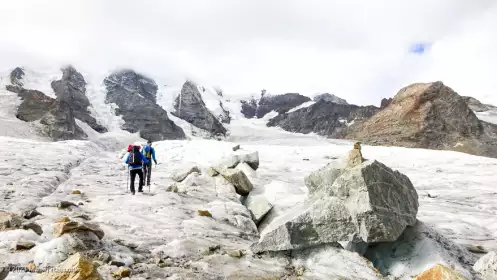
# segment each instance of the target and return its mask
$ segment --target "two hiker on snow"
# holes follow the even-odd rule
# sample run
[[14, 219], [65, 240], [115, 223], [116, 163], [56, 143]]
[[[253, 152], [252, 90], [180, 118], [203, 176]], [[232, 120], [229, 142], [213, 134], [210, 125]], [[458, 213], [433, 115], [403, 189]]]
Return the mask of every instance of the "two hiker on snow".
[[136, 175], [140, 176], [139, 177], [139, 181], [138, 192], [143, 192], [143, 186], [146, 182], [147, 186], [150, 186], [151, 173], [152, 167], [152, 159], [157, 166], [157, 162], [155, 156], [155, 150], [152, 146], [152, 142], [148, 141], [146, 146], [143, 148], [143, 152], [144, 153], [140, 152], [140, 146], [128, 146], [128, 151], [129, 153], [125, 161], [125, 163], [129, 165], [129, 175], [131, 180], [130, 189], [133, 196], [135, 193], [135, 186], [134, 186]]

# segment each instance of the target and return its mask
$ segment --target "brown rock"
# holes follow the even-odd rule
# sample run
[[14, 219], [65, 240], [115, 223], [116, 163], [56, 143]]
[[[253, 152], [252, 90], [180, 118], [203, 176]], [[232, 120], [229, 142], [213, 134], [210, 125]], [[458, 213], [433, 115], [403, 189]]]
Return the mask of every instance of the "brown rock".
[[72, 194], [76, 194], [75, 195], [77, 194], [80, 195], [81, 193], [81, 191], [79, 190], [74, 190], [73, 189]]
[[98, 225], [85, 222], [69, 221], [71, 222], [64, 222], [55, 224], [54, 231], [54, 237], [58, 237], [66, 233], [69, 233], [79, 231], [90, 231], [94, 233], [100, 240], [104, 237], [104, 233], [103, 231]]
[[16, 229], [21, 227], [23, 221], [22, 217], [19, 216], [13, 213], [2, 211], [0, 211], [0, 231], [3, 231], [12, 229]]
[[227, 250], [227, 254], [232, 257], [235, 258], [240, 258], [244, 255], [242, 251], [240, 250], [229, 250], [228, 252]]
[[347, 167], [353, 167], [359, 165], [365, 161], [363, 157], [362, 156], [360, 142], [356, 142], [354, 145], [354, 148], [348, 154], [348, 160]]
[[113, 275], [117, 277], [123, 277], [121, 278], [128, 277], [131, 275], [131, 270], [128, 268], [124, 267], [122, 268], [121, 268], [117, 271], [113, 272]]
[[408, 86], [400, 90], [387, 107], [381, 110], [367, 120], [349, 126], [344, 134], [344, 138], [360, 140], [365, 143], [378, 145], [451, 150], [482, 156], [497, 157], [497, 125], [487, 123], [480, 121], [461, 96], [441, 82], [419, 83]]
[[393, 99], [391, 98], [383, 98], [381, 101], [381, 103], [380, 108], [383, 109], [389, 106]]
[[34, 247], [36, 246], [36, 244], [32, 242], [16, 242], [12, 247], [12, 249], [18, 251], [25, 250], [29, 250]]
[[197, 214], [201, 216], [213, 217], [212, 216], [212, 215], [209, 211], [205, 210], [197, 210]]
[[67, 217], [63, 217], [58, 219], [54, 222], [57, 223], [63, 223], [72, 221], [70, 219], [70, 218]]
[[437, 264], [437, 265], [417, 276], [414, 280], [467, 280], [467, 278], [458, 273], [453, 270], [452, 269], [440, 264]]
[[60, 264], [55, 269], [41, 274], [38, 279], [43, 280], [103, 280], [102, 276], [98, 272], [95, 266], [90, 261], [83, 257], [80, 253], [76, 253]]

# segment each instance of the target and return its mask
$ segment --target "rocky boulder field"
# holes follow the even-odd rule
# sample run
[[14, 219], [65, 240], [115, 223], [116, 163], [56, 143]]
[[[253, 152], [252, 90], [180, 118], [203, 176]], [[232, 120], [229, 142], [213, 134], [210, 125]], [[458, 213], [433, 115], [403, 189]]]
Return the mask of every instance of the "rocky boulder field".
[[[2, 208], [0, 215], [0, 256], [3, 279], [354, 279], [434, 279], [423, 276], [435, 273], [452, 276], [439, 279], [491, 279], [495, 273], [495, 252], [486, 253], [487, 245], [477, 254], [470, 252], [468, 246], [442, 235], [434, 225], [427, 223], [432, 203], [425, 198], [420, 175], [413, 169], [377, 158], [374, 148], [348, 143], [302, 148], [280, 142], [261, 145], [248, 142], [238, 145], [213, 140], [175, 141], [158, 142], [156, 148], [161, 164], [153, 168], [151, 189], [132, 197], [126, 189], [126, 172], [122, 163], [122, 152], [103, 151], [92, 141], [75, 141], [43, 144], [27, 140], [19, 143], [5, 138], [6, 145], [22, 145], [27, 153], [53, 157], [54, 165], [41, 165], [29, 157], [17, 158], [13, 152], [4, 159], [25, 167], [22, 172], [8, 165], [2, 167], [4, 189], [1, 196]], [[415, 175], [413, 180], [398, 168]], [[70, 147], [71, 155], [59, 152]], [[315, 151], [325, 151], [330, 154], [324, 157]], [[464, 223], [456, 218], [453, 223]]]

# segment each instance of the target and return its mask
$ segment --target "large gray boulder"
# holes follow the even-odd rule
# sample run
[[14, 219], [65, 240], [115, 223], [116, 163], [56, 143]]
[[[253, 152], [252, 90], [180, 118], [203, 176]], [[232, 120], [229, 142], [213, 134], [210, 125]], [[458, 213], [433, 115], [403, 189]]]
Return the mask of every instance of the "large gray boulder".
[[491, 251], [482, 257], [477, 261], [476, 262], [473, 267], [474, 269], [483, 279], [488, 280], [497, 280], [497, 253], [493, 251]]
[[229, 168], [215, 168], [216, 171], [229, 182], [234, 186], [237, 194], [244, 196], [248, 195], [253, 189], [253, 185], [244, 172], [240, 170]]
[[273, 205], [262, 195], [255, 195], [249, 194], [248, 196], [243, 199], [243, 205], [245, 205], [250, 212], [252, 216], [252, 218], [256, 225], [258, 225], [266, 215], [272, 209]]
[[97, 123], [96, 119], [92, 117], [88, 109], [91, 105], [86, 95], [86, 82], [82, 74], [77, 71], [71, 65], [62, 69], [63, 75], [61, 79], [50, 83], [59, 101], [67, 102], [71, 108], [75, 117], [80, 120], [86, 123], [96, 131], [102, 133], [107, 132], [107, 129], [103, 126]]
[[329, 170], [330, 176], [337, 177], [332, 184], [328, 182], [319, 189], [313, 190], [310, 199], [297, 206], [290, 211], [278, 217], [263, 231], [259, 242], [252, 245], [252, 249], [256, 252], [289, 250], [323, 244], [344, 241], [363, 241], [369, 243], [373, 242], [394, 241], [402, 234], [406, 227], [415, 223], [418, 209], [418, 196], [412, 184], [407, 176], [391, 169], [378, 161], [366, 161], [356, 166], [346, 168], [338, 177], [331, 166]]
[[174, 115], [185, 120], [195, 126], [209, 132], [213, 135], [226, 135], [227, 131], [221, 123], [206, 106], [196, 85], [190, 81], [184, 82], [184, 84], [180, 95], [176, 98], [174, 106], [175, 110]]
[[150, 140], [155, 141], [177, 139], [186, 139], [184, 131], [168, 118], [167, 113], [163, 108], [156, 104], [156, 95], [158, 87], [153, 80], [137, 73], [131, 70], [122, 70], [111, 74], [104, 81], [107, 91], [106, 102], [117, 104], [116, 114], [121, 115], [124, 121], [123, 129], [132, 133], [139, 132], [140, 137]]
[[248, 153], [246, 152], [237, 152], [231, 155], [224, 157], [219, 164], [219, 167], [232, 168], [236, 167], [237, 165], [241, 163], [245, 163], [250, 166], [253, 170], [257, 170], [259, 166], [259, 155], [257, 151], [256, 151]]
[[350, 124], [363, 121], [369, 118], [379, 111], [379, 108], [372, 106], [367, 106], [363, 107], [354, 105], [340, 104], [326, 101], [321, 99], [311, 106], [299, 109], [289, 113], [279, 115], [269, 120], [267, 124], [268, 127], [278, 126], [287, 131], [307, 134], [313, 132], [323, 136], [336, 137], [340, 137]]

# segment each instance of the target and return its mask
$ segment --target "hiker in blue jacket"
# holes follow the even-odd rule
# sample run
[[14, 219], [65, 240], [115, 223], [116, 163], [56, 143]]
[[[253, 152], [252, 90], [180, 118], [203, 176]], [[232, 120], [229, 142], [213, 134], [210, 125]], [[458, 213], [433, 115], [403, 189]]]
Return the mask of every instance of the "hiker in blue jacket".
[[149, 162], [145, 156], [140, 152], [140, 146], [133, 146], [131, 151], [126, 158], [125, 163], [129, 165], [130, 178], [131, 180], [130, 186], [130, 190], [133, 196], [135, 193], [134, 183], [137, 173], [139, 177], [139, 183], [138, 192], [143, 192], [143, 186], [144, 182], [143, 173], [143, 163], [148, 164]]
[[155, 156], [155, 150], [152, 146], [152, 142], [153, 141], [149, 140], [146, 145], [143, 149], [143, 153], [149, 162], [150, 163], [145, 164], [144, 167], [144, 177], [146, 180], [146, 186], [150, 186], [151, 173], [152, 167], [152, 160], [154, 161], [157, 166], [157, 162]]

